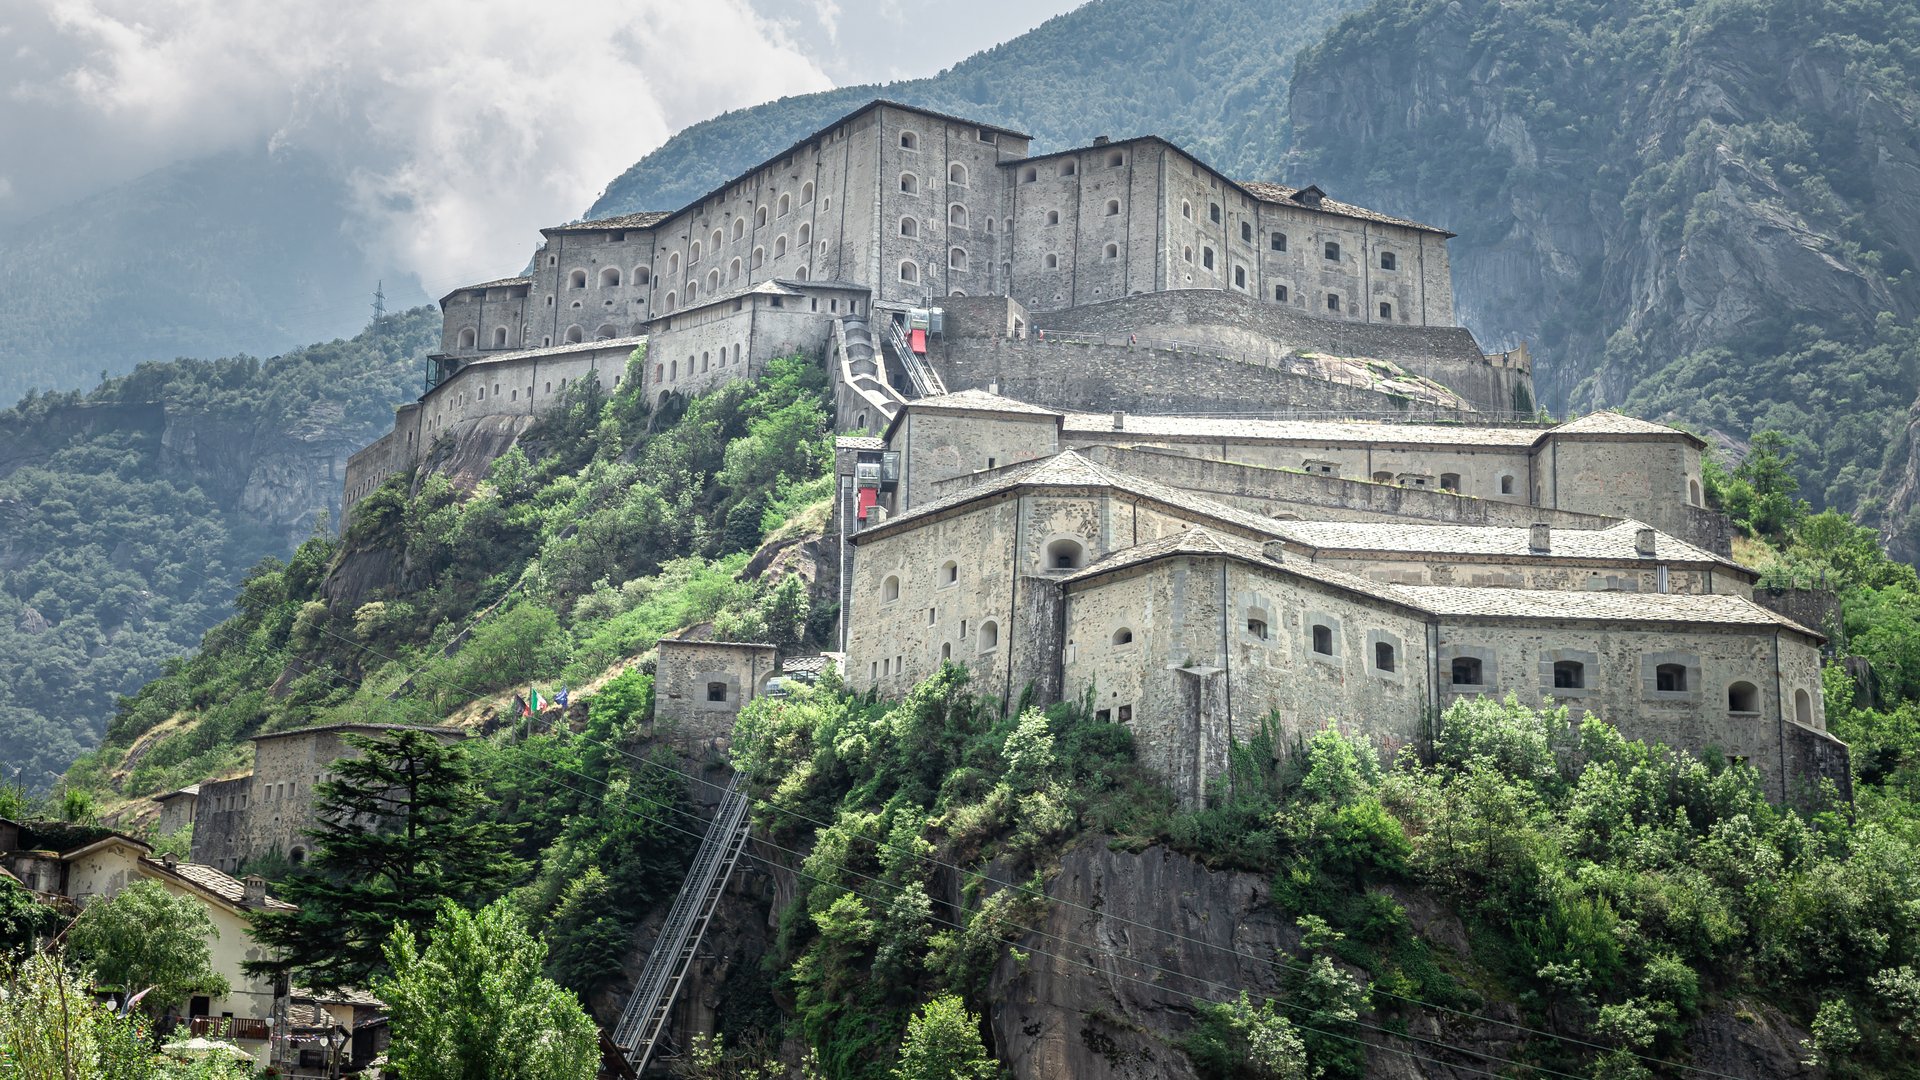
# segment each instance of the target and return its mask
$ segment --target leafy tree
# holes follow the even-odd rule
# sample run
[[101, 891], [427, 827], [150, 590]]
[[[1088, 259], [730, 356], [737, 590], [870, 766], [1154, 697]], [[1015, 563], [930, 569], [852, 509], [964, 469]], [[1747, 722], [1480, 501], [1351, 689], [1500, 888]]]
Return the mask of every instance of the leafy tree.
[[249, 965], [254, 971], [297, 972], [302, 980], [317, 987], [364, 986], [384, 965], [382, 944], [392, 931], [423, 928], [445, 900], [468, 901], [502, 893], [520, 866], [507, 852], [514, 827], [476, 817], [482, 797], [471, 774], [465, 747], [431, 731], [415, 728], [344, 737], [361, 754], [334, 762], [333, 779], [315, 786], [317, 829], [309, 834], [315, 845], [311, 859], [283, 885], [283, 894], [298, 910], [263, 910], [253, 914], [255, 937], [280, 958]]
[[998, 1074], [998, 1064], [987, 1054], [979, 1034], [980, 1018], [967, 1010], [958, 995], [946, 994], [935, 998], [909, 1020], [905, 1039], [892, 1074], [893, 1080], [989, 1080]]
[[388, 1055], [398, 1080], [593, 1080], [599, 1069], [596, 1029], [576, 998], [541, 974], [545, 949], [503, 899], [471, 913], [450, 901], [440, 906], [424, 950], [410, 927], [397, 926], [384, 949], [392, 974], [375, 982], [375, 993], [388, 1004], [392, 1036]]
[[62, 920], [52, 907], [42, 903], [17, 880], [0, 879], [0, 957], [16, 951], [30, 950], [42, 936], [54, 932]]
[[228, 981], [212, 969], [210, 941], [220, 936], [204, 907], [188, 897], [175, 895], [154, 881], [135, 881], [107, 899], [87, 905], [66, 935], [70, 947], [86, 961], [97, 985], [117, 987], [130, 994], [152, 988], [140, 1005], [154, 1015], [199, 993], [216, 997], [229, 992]]

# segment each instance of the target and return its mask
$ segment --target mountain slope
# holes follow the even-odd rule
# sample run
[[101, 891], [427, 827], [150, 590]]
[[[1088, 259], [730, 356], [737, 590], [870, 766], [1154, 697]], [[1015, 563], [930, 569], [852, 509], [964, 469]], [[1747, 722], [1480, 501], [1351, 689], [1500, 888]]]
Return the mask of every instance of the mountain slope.
[[369, 266], [344, 229], [349, 219], [345, 184], [318, 161], [300, 154], [231, 153], [162, 169], [0, 234], [0, 403], [11, 403], [32, 387], [45, 391], [85, 387], [143, 361], [197, 355], [274, 354], [312, 341], [323, 341], [364, 324], [376, 282], [384, 279], [389, 309], [398, 310], [427, 301], [414, 278], [396, 268]]
[[929, 78], [839, 89], [791, 98], [728, 113], [684, 130], [613, 181], [588, 213], [588, 217], [682, 206], [854, 107], [879, 96], [1008, 126], [1034, 134], [1036, 152], [1087, 142], [1094, 135], [1159, 134], [1175, 140], [1231, 174], [1252, 178], [1274, 176], [1286, 148], [1286, 95], [1293, 53], [1314, 41], [1344, 13], [1360, 7], [1359, 0], [1316, 3], [1238, 0], [1206, 5], [1190, 0], [1097, 0]]
[[1804, 493], [1817, 505], [1869, 512], [1879, 495], [1881, 457], [1915, 391], [1920, 358], [1911, 321], [1920, 311], [1912, 270], [1920, 253], [1920, 58], [1920, 8], [1894, 0], [1678, 5], [1659, 0], [1493, 3], [1486, 0], [1378, 0], [1300, 58], [1290, 108], [1299, 166], [1348, 197], [1380, 201], [1455, 228], [1454, 263], [1461, 315], [1489, 345], [1530, 339], [1541, 399], [1556, 408], [1618, 404], [1712, 429], [1737, 446], [1758, 428], [1777, 428], [1797, 437]]

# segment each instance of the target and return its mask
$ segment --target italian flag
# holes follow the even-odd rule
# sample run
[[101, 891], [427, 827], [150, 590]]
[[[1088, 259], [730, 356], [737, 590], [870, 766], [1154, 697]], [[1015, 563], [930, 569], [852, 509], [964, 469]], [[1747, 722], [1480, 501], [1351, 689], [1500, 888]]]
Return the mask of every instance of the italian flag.
[[530, 685], [529, 690], [529, 696], [530, 702], [528, 710], [524, 715], [529, 716], [540, 711], [543, 706], [538, 690]]

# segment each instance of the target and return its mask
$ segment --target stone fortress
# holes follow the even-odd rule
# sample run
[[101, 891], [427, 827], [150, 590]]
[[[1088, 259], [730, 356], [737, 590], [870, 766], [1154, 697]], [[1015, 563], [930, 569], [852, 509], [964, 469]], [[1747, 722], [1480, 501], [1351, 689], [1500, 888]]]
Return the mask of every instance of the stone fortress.
[[[444, 335], [422, 398], [398, 409], [394, 431], [349, 461], [346, 504], [478, 430], [515, 433], [582, 378], [612, 389], [638, 378], [649, 403], [757, 376], [772, 357], [819, 355], [833, 376], [839, 494], [828, 539], [839, 544], [843, 666], [848, 685], [897, 695], [947, 662], [967, 665], [992, 697], [1049, 701], [1091, 694], [1100, 716], [1132, 727], [1143, 755], [1191, 800], [1222, 770], [1228, 744], [1275, 714], [1287, 740], [1333, 721], [1367, 735], [1385, 752], [1430, 746], [1436, 715], [1458, 697], [1491, 693], [1601, 715], [1636, 736], [1752, 763], [1777, 799], [1802, 797], [1824, 778], [1847, 787], [1846, 747], [1824, 730], [1821, 633], [1767, 607], [1751, 573], [1731, 561], [1728, 525], [1702, 501], [1700, 439], [1609, 412], [1554, 425], [1537, 421], [1526, 351], [1489, 354], [1454, 320], [1446, 231], [1339, 202], [1319, 190], [1231, 180], [1165, 140], [1147, 136], [1034, 156], [1024, 134], [876, 100], [683, 208], [547, 228], [528, 275], [461, 288], [443, 299]], [[704, 724], [729, 720], [777, 658], [743, 650], [661, 650], [660, 671]]]

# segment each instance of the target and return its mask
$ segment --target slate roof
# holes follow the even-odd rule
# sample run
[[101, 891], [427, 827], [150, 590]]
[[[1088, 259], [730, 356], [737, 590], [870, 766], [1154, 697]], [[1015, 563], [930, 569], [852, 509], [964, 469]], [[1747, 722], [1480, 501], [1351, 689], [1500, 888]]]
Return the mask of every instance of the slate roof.
[[636, 230], [652, 227], [672, 215], [669, 211], [642, 211], [597, 219], [549, 227], [542, 232], [578, 232]]
[[1540, 426], [1491, 426], [1393, 423], [1356, 421], [1310, 421], [1124, 414], [1122, 428], [1116, 431], [1111, 413], [1066, 413], [1063, 430], [1067, 434], [1107, 434], [1206, 439], [1234, 438], [1318, 445], [1346, 443], [1463, 446], [1516, 449], [1530, 448], [1544, 432]]
[[790, 657], [782, 661], [780, 674], [789, 675], [804, 675], [819, 676], [824, 674], [833, 663], [830, 658], [822, 655]]
[[1548, 430], [1541, 437], [1560, 435], [1586, 435], [1631, 436], [1662, 438], [1682, 437], [1702, 447], [1706, 445], [1704, 441], [1691, 434], [1669, 426], [1632, 417], [1614, 411], [1600, 411], [1568, 421]]
[[1559, 528], [1551, 530], [1549, 551], [1537, 551], [1531, 548], [1529, 528], [1391, 522], [1283, 521], [1274, 523], [1273, 530], [1288, 539], [1324, 551], [1357, 551], [1394, 553], [1479, 555], [1518, 558], [1690, 562], [1737, 565], [1674, 537], [1656, 531], [1654, 556], [1640, 556], [1635, 547], [1636, 534], [1647, 525], [1629, 520], [1604, 529], [1582, 530]]
[[856, 436], [837, 436], [834, 444], [837, 449], [870, 450], [883, 450], [886, 445], [885, 440], [878, 436], [858, 435]]
[[1781, 627], [1821, 640], [1821, 634], [1740, 596], [1721, 594], [1582, 592], [1477, 587], [1406, 585], [1394, 587], [1414, 604], [1440, 617], [1538, 619], [1566, 619], [1620, 623], [1665, 622], [1744, 626]]
[[400, 731], [417, 730], [466, 738], [467, 732], [463, 729], [441, 726], [383, 723], [337, 723], [258, 734], [251, 737], [252, 741], [258, 742], [287, 737], [306, 735], [322, 732], [343, 731]]
[[170, 799], [182, 796], [197, 796], [200, 789], [199, 784], [192, 784], [179, 789], [152, 797], [154, 801], [164, 802]]
[[[143, 862], [149, 869], [156, 869], [182, 879], [236, 907], [245, 907], [245, 886], [241, 881], [213, 867], [202, 864], [182, 862], [169, 865], [159, 859], [143, 858]], [[268, 895], [264, 907], [270, 910], [295, 910], [296, 906]]]
[[978, 485], [913, 508], [878, 525], [853, 534], [856, 544], [883, 534], [891, 534], [932, 515], [1020, 487], [1044, 486], [1107, 488], [1159, 502], [1170, 507], [1264, 536], [1274, 535], [1274, 521], [1202, 496], [1090, 462], [1073, 450], [1002, 470], [1000, 474]]
[[473, 357], [461, 370], [474, 366], [538, 357], [543, 357], [622, 347], [636, 347], [647, 340], [646, 334], [563, 344], [553, 346], [509, 352], [485, 354]]
[[1398, 226], [1452, 237], [1456, 234], [1444, 229], [1409, 219], [1393, 216], [1323, 196], [1316, 204], [1297, 200], [1295, 196], [1304, 189], [1263, 181], [1239, 181], [1239, 186], [1262, 201], [1362, 220]]
[[1263, 542], [1223, 534], [1201, 525], [1113, 552], [1087, 567], [1061, 579], [1065, 583], [1079, 582], [1138, 565], [1173, 556], [1225, 556], [1402, 606], [1411, 606], [1394, 586], [1378, 583], [1348, 572], [1302, 560], [1272, 560], [1266, 556]]

